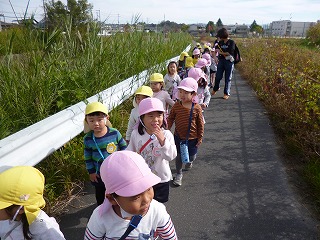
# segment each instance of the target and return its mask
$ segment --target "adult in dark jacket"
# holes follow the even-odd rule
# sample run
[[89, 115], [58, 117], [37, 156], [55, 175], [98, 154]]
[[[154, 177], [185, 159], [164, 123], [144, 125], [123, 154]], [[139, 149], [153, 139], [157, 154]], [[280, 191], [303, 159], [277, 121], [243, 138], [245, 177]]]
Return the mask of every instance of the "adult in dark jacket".
[[220, 40], [215, 48], [216, 52], [219, 54], [218, 57], [217, 69], [215, 81], [215, 84], [213, 88], [212, 95], [214, 95], [220, 88], [220, 82], [223, 77], [223, 73], [225, 76], [225, 81], [224, 94], [223, 98], [228, 99], [230, 95], [231, 83], [232, 75], [234, 67], [234, 60], [235, 42], [229, 38], [229, 36], [228, 31], [224, 28], [222, 28], [218, 31], [217, 36]]

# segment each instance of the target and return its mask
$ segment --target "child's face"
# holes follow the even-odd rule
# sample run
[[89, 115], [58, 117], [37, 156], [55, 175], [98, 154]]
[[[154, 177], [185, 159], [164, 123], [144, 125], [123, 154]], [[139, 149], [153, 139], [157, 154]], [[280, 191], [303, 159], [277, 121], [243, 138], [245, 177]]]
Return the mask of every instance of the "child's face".
[[198, 55], [194, 55], [195, 60], [196, 59], [200, 58], [200, 54], [196, 54]]
[[150, 86], [153, 92], [157, 92], [161, 91], [162, 86], [160, 82], [152, 82], [151, 81]]
[[148, 211], [150, 206], [150, 204], [154, 196], [154, 192], [152, 187], [151, 187], [144, 192], [135, 196], [129, 197], [124, 197], [118, 196], [116, 199], [118, 203], [121, 207], [124, 210], [128, 213], [134, 215], [140, 215], [144, 216]]
[[147, 113], [144, 115], [142, 120], [146, 128], [148, 133], [151, 134], [160, 129], [163, 123], [163, 116], [164, 116], [163, 112], [153, 111], [154, 112]]
[[183, 103], [192, 102], [192, 100], [193, 94], [190, 92], [186, 91], [182, 89], [179, 89], [179, 95], [180, 99]]
[[147, 98], [147, 96], [139, 94], [138, 94], [136, 95], [135, 96], [135, 100], [137, 104], [138, 106], [142, 100], [146, 98]]
[[176, 64], [172, 63], [170, 64], [168, 70], [169, 68], [169, 72], [171, 75], [176, 73], [177, 71], [177, 69]]
[[91, 130], [95, 132], [102, 132], [106, 127], [106, 121], [108, 117], [103, 114], [104, 113], [99, 113], [99, 115], [91, 116], [86, 116], [86, 120], [90, 129]]

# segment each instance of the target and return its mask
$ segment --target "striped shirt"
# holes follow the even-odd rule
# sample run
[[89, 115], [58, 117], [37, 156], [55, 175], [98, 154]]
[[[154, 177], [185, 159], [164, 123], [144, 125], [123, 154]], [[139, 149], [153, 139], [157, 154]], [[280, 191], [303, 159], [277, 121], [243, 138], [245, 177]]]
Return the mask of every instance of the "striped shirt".
[[[190, 113], [190, 109], [184, 107], [181, 103], [182, 102], [176, 102], [174, 106], [172, 108], [169, 115], [168, 120], [167, 118], [168, 124], [168, 129], [171, 129], [172, 126], [175, 121], [175, 132], [174, 134], [180, 138], [180, 139], [185, 140], [187, 136], [188, 130]], [[202, 140], [204, 132], [204, 124], [203, 120], [202, 109], [199, 104], [195, 104], [194, 107], [192, 115], [190, 134], [189, 135], [189, 139], [198, 139], [198, 142], [202, 142]]]
[[[109, 156], [112, 152], [126, 149], [126, 143], [119, 131], [116, 129], [107, 127], [108, 129], [107, 133], [101, 137], [96, 137], [94, 142], [93, 135], [93, 131], [91, 131], [84, 136], [84, 159], [86, 164], [86, 168], [89, 174], [95, 173], [99, 174], [101, 164], [105, 158]], [[103, 159], [97, 147], [97, 144], [103, 156]]]

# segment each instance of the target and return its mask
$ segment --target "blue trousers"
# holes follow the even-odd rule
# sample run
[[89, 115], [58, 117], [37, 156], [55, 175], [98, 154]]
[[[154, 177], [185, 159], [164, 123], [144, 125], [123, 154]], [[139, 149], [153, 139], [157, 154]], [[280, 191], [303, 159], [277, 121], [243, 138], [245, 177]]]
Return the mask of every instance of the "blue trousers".
[[230, 95], [231, 83], [232, 75], [234, 68], [234, 63], [229, 61], [230, 60], [223, 59], [219, 59], [216, 75], [214, 88], [212, 89], [217, 92], [220, 86], [220, 82], [223, 77], [223, 73], [225, 76], [225, 81], [224, 94], [226, 95]]

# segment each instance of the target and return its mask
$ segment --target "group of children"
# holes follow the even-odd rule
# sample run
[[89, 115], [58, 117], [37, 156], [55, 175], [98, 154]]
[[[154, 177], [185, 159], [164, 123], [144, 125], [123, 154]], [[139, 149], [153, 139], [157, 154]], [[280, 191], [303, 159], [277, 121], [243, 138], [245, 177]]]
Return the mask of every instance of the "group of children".
[[[188, 152], [188, 161], [184, 167], [186, 171], [192, 168], [199, 147], [203, 140], [204, 128], [203, 110], [209, 105], [211, 95], [208, 86], [208, 76], [209, 58], [201, 57], [197, 47], [190, 62], [188, 53], [183, 52], [178, 62], [169, 62], [167, 69], [167, 74], [163, 77], [162, 73], [155, 73], [150, 76], [150, 86], [141, 86], [135, 93], [125, 140], [117, 129], [113, 128], [109, 120], [108, 110], [105, 105], [99, 102], [93, 102], [86, 105], [85, 114], [84, 159], [91, 183], [95, 188], [96, 200], [98, 205], [90, 217], [85, 233], [84, 239], [124, 239], [128, 236], [132, 239], [177, 239], [177, 235], [169, 214], [163, 204], [169, 200], [169, 190], [171, 179], [176, 186], [182, 186], [183, 166], [181, 143], [186, 141]], [[0, 239], [65, 239], [54, 219], [47, 216], [41, 209], [45, 204], [43, 197], [44, 177], [38, 170], [32, 167], [14, 167], [0, 174], [0, 222], [1, 226]], [[169, 163], [175, 159], [176, 175], [173, 179]], [[18, 176], [16, 181], [12, 181], [12, 174]]]

